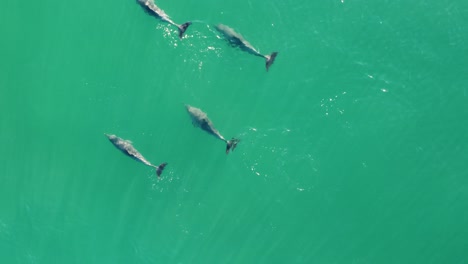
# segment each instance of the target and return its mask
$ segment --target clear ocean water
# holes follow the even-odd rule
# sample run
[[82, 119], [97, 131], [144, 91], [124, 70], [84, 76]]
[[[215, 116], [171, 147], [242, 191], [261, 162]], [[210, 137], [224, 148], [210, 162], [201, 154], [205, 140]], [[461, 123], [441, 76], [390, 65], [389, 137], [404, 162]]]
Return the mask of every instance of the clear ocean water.
[[[176, 22], [194, 21], [180, 41], [176, 28], [149, 15], [135, 0], [67, 1], [4, 1], [0, 2], [0, 263], [468, 263], [468, 63], [468, 2], [463, 0], [368, 1], [356, 0], [305, 1], [160, 0], [156, 2]], [[237, 137], [242, 139], [235, 151], [226, 156], [224, 143], [193, 126], [183, 104], [189, 104], [203, 109], [226, 138]], [[230, 46], [213, 27], [220, 22], [235, 29], [264, 54], [280, 52], [275, 62], [266, 73], [264, 60]], [[130, 141], [151, 163], [169, 162], [159, 181], [153, 170], [120, 153], [102, 133], [112, 133]]]

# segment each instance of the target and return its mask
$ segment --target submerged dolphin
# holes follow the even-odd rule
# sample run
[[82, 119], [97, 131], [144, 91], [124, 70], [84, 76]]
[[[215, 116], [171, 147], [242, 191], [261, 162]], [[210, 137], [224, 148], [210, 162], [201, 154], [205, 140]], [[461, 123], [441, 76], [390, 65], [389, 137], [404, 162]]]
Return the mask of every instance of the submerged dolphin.
[[226, 154], [228, 154], [230, 150], [234, 151], [234, 150], [240, 140], [233, 138], [230, 140], [226, 140], [219, 132], [214, 126], [212, 122], [209, 119], [206, 113], [205, 113], [200, 109], [193, 107], [189, 105], [185, 105], [186, 109], [190, 116], [192, 120], [193, 125], [198, 127], [226, 143]]
[[166, 162], [163, 163], [158, 166], [156, 166], [152, 164], [143, 157], [133, 146], [131, 141], [125, 140], [114, 135], [105, 134], [112, 143], [125, 154], [140, 162], [141, 162], [148, 166], [155, 168], [157, 176], [160, 177], [161, 174], [167, 164]]
[[217, 24], [216, 28], [219, 32], [223, 34], [224, 38], [234, 47], [238, 47], [242, 50], [251, 54], [264, 58], [266, 61], [266, 70], [268, 71], [269, 68], [273, 63], [278, 53], [279, 52], [274, 52], [268, 55], [264, 55], [262, 54], [258, 51], [247, 41], [238, 33], [236, 32], [231, 28], [227, 26], [222, 24]]
[[191, 24], [191, 22], [187, 22], [181, 25], [178, 24], [172, 21], [167, 14], [154, 3], [153, 0], [137, 0], [143, 7], [147, 8], [147, 10], [164, 21], [167, 22], [172, 25], [176, 26], [179, 30], [179, 36], [181, 39], [183, 35], [186, 30]]

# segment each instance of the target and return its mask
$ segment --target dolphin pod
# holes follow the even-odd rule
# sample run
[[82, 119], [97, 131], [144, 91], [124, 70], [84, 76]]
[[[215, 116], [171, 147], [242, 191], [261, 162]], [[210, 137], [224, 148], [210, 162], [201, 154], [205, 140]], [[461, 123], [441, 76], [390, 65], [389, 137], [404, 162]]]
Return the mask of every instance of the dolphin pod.
[[[222, 34], [224, 38], [228, 41], [230, 45], [234, 47], [238, 47], [242, 50], [252, 55], [264, 58], [266, 63], [266, 71], [268, 71], [270, 67], [276, 59], [278, 52], [273, 52], [270, 54], [262, 54], [256, 49], [246, 40], [240, 34], [236, 32], [231, 28], [223, 24], [219, 24], [215, 26], [216, 30]], [[166, 22], [172, 25], [177, 27], [179, 31], [179, 38], [182, 39], [183, 35], [187, 29], [192, 23], [191, 21], [186, 22], [180, 25], [172, 21], [168, 15], [160, 8], [154, 3], [154, 0], [137, 0], [140, 5], [145, 8], [148, 12]]]
[[[215, 26], [216, 29], [232, 47], [237, 47], [243, 51], [255, 56], [260, 57], [265, 59], [265, 65], [267, 73], [276, 58], [279, 52], [273, 52], [269, 54], [262, 54], [249, 43], [243, 36], [224, 24], [219, 24]], [[213, 123], [208, 117], [206, 113], [200, 109], [189, 105], [185, 105], [186, 110], [190, 117], [194, 126], [199, 128], [218, 139], [226, 143], [226, 154], [235, 149], [240, 140], [234, 137], [227, 141], [222, 134], [214, 127]], [[105, 134], [109, 140], [116, 148], [120, 150], [126, 155], [148, 166], [156, 169], [156, 174], [159, 178], [168, 163], [164, 162], [157, 166], [149, 162], [141, 153], [136, 150], [131, 141], [123, 139], [114, 135]], [[154, 3], [154, 0], [137, 0], [140, 5], [153, 16], [178, 28], [178, 35], [181, 40], [185, 32], [192, 22], [188, 21], [182, 24], [177, 24], [160, 8]]]
[[[191, 118], [193, 126], [200, 128], [209, 134], [222, 141], [226, 143], [226, 155], [230, 151], [234, 151], [240, 141], [239, 139], [233, 137], [232, 139], [226, 140], [222, 135], [214, 126], [212, 122], [208, 117], [207, 114], [200, 109], [186, 104], [185, 107], [187, 112]], [[156, 169], [156, 173], [159, 178], [162, 172], [168, 163], [166, 162], [161, 163], [158, 167], [149, 162], [141, 153], [136, 150], [131, 141], [123, 139], [114, 135], [109, 134], [105, 134], [111, 143], [118, 149], [128, 156], [148, 166]]]

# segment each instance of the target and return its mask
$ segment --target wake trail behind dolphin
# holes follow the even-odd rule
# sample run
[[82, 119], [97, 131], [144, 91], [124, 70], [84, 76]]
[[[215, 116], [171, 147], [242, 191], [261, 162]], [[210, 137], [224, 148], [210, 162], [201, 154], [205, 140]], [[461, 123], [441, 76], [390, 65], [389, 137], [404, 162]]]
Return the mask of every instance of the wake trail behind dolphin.
[[191, 22], [196, 23], [206, 24], [208, 25], [211, 23], [205, 22], [207, 21], [197, 20], [191, 20]]

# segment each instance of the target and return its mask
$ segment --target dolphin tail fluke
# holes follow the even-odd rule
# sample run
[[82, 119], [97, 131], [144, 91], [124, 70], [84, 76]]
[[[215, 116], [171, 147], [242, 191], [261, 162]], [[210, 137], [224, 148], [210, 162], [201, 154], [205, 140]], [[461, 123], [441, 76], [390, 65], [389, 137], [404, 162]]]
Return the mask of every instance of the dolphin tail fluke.
[[159, 178], [162, 173], [167, 164], [167, 162], [165, 162], [156, 167], [156, 173]]
[[226, 154], [228, 154], [231, 149], [231, 152], [232, 150], [233, 152], [240, 140], [235, 138], [231, 138], [233, 139], [226, 141], [227, 145], [226, 146]]
[[273, 64], [278, 53], [279, 52], [274, 52], [269, 55], [267, 55], [265, 56], [266, 62], [266, 69], [268, 72], [269, 67]]
[[179, 36], [181, 39], [184, 33], [187, 29], [192, 23], [193, 22], [187, 22], [179, 26]]

